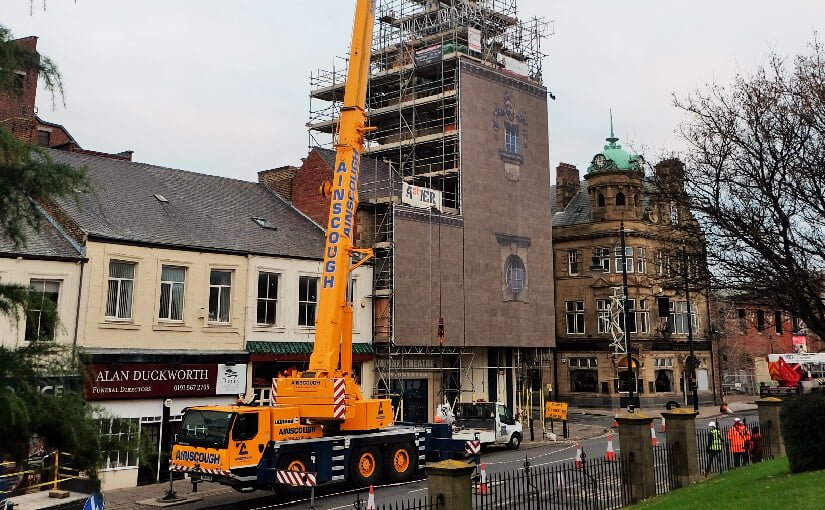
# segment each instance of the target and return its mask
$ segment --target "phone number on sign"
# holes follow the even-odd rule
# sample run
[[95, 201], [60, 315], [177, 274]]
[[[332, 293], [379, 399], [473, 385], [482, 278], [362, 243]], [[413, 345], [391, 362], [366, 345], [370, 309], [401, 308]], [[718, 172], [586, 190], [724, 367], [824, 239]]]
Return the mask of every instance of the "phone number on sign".
[[173, 386], [173, 391], [205, 391], [210, 390], [210, 384], [177, 384]]

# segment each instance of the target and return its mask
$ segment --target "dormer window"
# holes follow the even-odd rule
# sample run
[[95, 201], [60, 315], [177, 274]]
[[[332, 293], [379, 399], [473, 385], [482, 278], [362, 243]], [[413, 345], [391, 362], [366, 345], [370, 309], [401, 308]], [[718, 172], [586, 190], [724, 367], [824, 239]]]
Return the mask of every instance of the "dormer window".
[[625, 200], [625, 196], [622, 192], [618, 192], [616, 196], [616, 205], [619, 206], [624, 206], [626, 201]]

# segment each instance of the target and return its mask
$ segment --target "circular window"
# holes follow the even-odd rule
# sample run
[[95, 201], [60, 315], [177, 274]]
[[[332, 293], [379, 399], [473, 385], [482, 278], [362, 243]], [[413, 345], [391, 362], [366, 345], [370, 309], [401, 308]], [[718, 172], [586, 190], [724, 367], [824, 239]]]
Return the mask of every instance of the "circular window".
[[511, 254], [506, 260], [505, 269], [505, 280], [507, 288], [511, 294], [516, 295], [523, 291], [525, 286], [526, 273], [524, 265], [520, 257]]

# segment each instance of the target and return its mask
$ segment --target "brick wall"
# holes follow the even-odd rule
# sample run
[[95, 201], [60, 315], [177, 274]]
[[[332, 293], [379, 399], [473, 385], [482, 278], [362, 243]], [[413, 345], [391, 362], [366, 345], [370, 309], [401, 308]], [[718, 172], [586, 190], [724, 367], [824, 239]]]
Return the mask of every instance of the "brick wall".
[[258, 172], [258, 182], [288, 201], [292, 202], [293, 180], [299, 171], [298, 167], [290, 165]]
[[576, 166], [568, 163], [561, 163], [557, 166], [556, 173], [556, 204], [557, 210], [563, 210], [579, 190], [580, 184], [579, 172]]
[[292, 181], [292, 202], [295, 207], [321, 225], [326, 226], [328, 218], [330, 200], [320, 194], [320, 188], [323, 183], [332, 179], [332, 168], [313, 150], [309, 154], [295, 175]]
[[[0, 94], [0, 125], [11, 132], [19, 139], [27, 143], [36, 142], [36, 138], [32, 141], [32, 134], [37, 135], [34, 130], [35, 101], [37, 89], [37, 73], [28, 71], [23, 80], [23, 86], [22, 95], [18, 96], [10, 94]], [[37, 37], [32, 36], [16, 40], [17, 45], [28, 51], [36, 51]]]

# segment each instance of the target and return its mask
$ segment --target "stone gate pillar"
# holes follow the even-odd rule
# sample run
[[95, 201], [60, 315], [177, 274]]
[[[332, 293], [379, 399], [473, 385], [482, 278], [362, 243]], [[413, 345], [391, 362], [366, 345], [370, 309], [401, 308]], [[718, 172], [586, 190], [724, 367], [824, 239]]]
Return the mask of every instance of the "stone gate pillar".
[[674, 446], [672, 462], [670, 468], [674, 471], [679, 487], [685, 487], [699, 479], [699, 469], [696, 434], [696, 422], [697, 412], [687, 409], [678, 408], [672, 411], [662, 413], [667, 425], [667, 443]]
[[763, 441], [766, 445], [770, 445], [771, 453], [775, 456], [785, 456], [786, 452], [784, 442], [782, 438], [780, 426], [779, 414], [783, 400], [775, 397], [768, 397], [756, 401], [760, 425], [760, 432], [764, 438]]
[[651, 442], [650, 428], [653, 418], [640, 412], [630, 413], [626, 412], [618, 415], [620, 443], [620, 455], [622, 471], [622, 483], [629, 485], [631, 500], [634, 503], [652, 497], [656, 495], [653, 452]]

